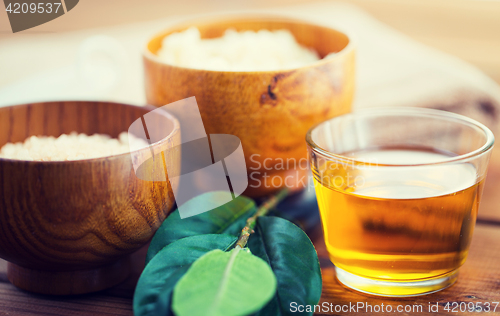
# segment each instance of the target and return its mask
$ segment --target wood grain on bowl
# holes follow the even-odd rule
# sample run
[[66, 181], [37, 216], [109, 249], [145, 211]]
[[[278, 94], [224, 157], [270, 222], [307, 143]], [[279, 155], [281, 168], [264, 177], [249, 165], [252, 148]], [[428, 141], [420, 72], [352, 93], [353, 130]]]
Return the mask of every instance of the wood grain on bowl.
[[[169, 181], [142, 181], [135, 175], [130, 153], [120, 155], [76, 161], [25, 161], [0, 159], [0, 257], [9, 261], [8, 277], [13, 284], [23, 289], [46, 294], [76, 294], [100, 290], [116, 284], [126, 278], [129, 272], [128, 255], [145, 244], [153, 235], [174, 204], [172, 185]], [[152, 109], [121, 104], [101, 102], [49, 102], [0, 108], [0, 147], [9, 142], [19, 142], [32, 135], [56, 136], [74, 131], [87, 134], [102, 133], [116, 138], [120, 132], [126, 131], [133, 122]], [[153, 115], [148, 118], [149, 124], [164, 124], [166, 120], [175, 123], [168, 139], [152, 145], [157, 150], [167, 150], [172, 148], [173, 140], [181, 141], [178, 122], [167, 113]], [[144, 172], [165, 172], [163, 168], [157, 168], [153, 165]], [[140, 150], [148, 153], [150, 148]], [[177, 157], [180, 162], [180, 152]]]
[[[288, 187], [299, 187], [306, 172], [306, 157], [305, 134], [310, 127], [327, 119], [350, 111], [354, 92], [354, 69], [355, 63], [354, 48], [347, 35], [332, 29], [295, 20], [271, 17], [236, 18], [193, 22], [171, 28], [151, 39], [144, 54], [146, 96], [149, 104], [160, 106], [195, 95], [208, 134], [232, 134], [238, 136], [242, 143], [249, 175], [249, 187], [245, 193], [251, 196], [257, 196], [270, 193], [285, 185], [285, 180], [288, 180]], [[231, 28], [238, 30], [268, 30], [289, 29], [300, 44], [313, 48], [323, 57], [332, 52], [337, 54], [307, 66], [296, 69], [271, 71], [249, 72], [222, 72], [183, 68], [163, 63], [155, 54], [161, 46], [162, 39], [169, 34], [186, 29], [190, 26], [197, 26], [203, 39], [221, 36], [226, 29]], [[289, 167], [294, 164], [302, 166], [298, 168]]]

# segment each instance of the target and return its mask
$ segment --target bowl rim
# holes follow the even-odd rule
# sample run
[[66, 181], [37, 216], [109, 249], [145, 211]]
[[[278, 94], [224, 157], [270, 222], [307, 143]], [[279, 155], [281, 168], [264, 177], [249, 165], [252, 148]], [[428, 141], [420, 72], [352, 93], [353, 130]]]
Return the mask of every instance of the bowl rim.
[[[107, 156], [73, 160], [54, 160], [50, 161], [30, 160], [24, 160], [4, 158], [0, 157], [0, 163], [9, 162], [7, 163], [32, 164], [49, 165], [62, 164], [72, 164], [87, 163], [100, 162], [118, 159], [122, 159], [128, 156], [132, 157], [132, 154], [138, 153], [144, 151], [150, 151], [153, 146], [163, 144], [173, 137], [176, 133], [180, 133], [180, 124], [176, 117], [166, 110], [163, 109], [159, 112], [173, 122], [174, 126], [171, 132], [164, 138], [156, 142], [150, 144], [146, 147], [135, 150], [131, 152], [129, 151], [120, 154]], [[160, 108], [150, 105], [146, 105], [142, 106], [118, 102], [106, 101], [84, 100], [57, 100], [53, 101], [44, 101], [19, 104], [2, 107], [4, 109], [12, 108], [22, 106], [35, 105], [47, 103], [89, 103], [112, 104], [121, 106], [139, 108], [151, 111], [159, 109]], [[96, 133], [100, 135], [105, 133]], [[4, 143], [0, 148], [3, 147]]]
[[[355, 38], [350, 32], [336, 26], [335, 28], [324, 24], [311, 22], [310, 20], [301, 19], [288, 16], [273, 14], [239, 13], [241, 14], [218, 14], [206, 16], [197, 19], [195, 18], [188, 19], [175, 23], [149, 37], [146, 43], [143, 47], [142, 57], [161, 65], [186, 71], [201, 71], [209, 73], [224, 73], [240, 75], [263, 74], [272, 74], [278, 72], [288, 72], [296, 70], [321, 66], [332, 62], [342, 58], [356, 49]], [[271, 70], [257, 71], [222, 71], [183, 67], [170, 64], [164, 62], [155, 54], [150, 51], [148, 47], [152, 40], [160, 36], [167, 36], [168, 31], [175, 28], [187, 28], [191, 25], [201, 23], [211, 23], [229, 21], [235, 20], [246, 21], [259, 20], [263, 20], [281, 22], [289, 22], [299, 24], [305, 24], [312, 26], [327, 28], [347, 36], [348, 41], [347, 45], [338, 52], [327, 58], [324, 57], [317, 61], [298, 67]]]

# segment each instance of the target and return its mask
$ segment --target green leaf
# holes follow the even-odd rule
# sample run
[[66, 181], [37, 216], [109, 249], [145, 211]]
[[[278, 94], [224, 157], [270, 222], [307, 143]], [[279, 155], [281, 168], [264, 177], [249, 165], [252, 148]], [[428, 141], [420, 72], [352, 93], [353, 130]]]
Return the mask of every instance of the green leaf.
[[276, 291], [276, 279], [269, 265], [263, 260], [238, 247], [227, 253], [220, 250], [213, 250], [197, 260], [180, 280], [174, 290], [172, 302], [172, 308], [177, 316], [243, 316], [256, 312], [266, 304], [274, 295]]
[[[277, 279], [278, 284], [277, 295], [256, 315], [261, 316], [298, 315], [302, 313], [292, 313], [289, 306], [293, 301], [300, 305], [314, 305], [318, 303], [321, 295], [322, 285], [321, 272], [317, 255], [313, 245], [307, 236], [300, 228], [288, 221], [277, 217], [258, 217], [254, 235], [250, 235], [248, 245], [253, 254], [261, 258], [270, 265]], [[305, 312], [301, 315], [313, 315]]]
[[135, 316], [158, 315], [173, 315], [170, 309], [171, 294], [176, 283], [186, 272], [193, 262], [203, 255], [214, 249], [227, 250], [233, 245], [237, 238], [233, 236], [221, 234], [213, 235], [208, 235], [194, 236], [181, 239], [170, 244], [162, 249], [146, 266], [139, 279], [134, 295], [133, 307]]
[[[175, 211], [167, 217], [154, 236], [148, 249], [146, 260], [146, 264], [164, 247], [177, 240], [187, 237], [205, 234], [226, 234], [238, 236], [246, 221], [257, 210], [254, 201], [243, 196], [239, 196], [230, 202], [208, 212], [187, 218], [181, 220], [178, 210]], [[220, 198], [221, 192], [204, 193], [204, 199], [197, 199], [197, 201], [203, 200], [206, 201], [210, 200], [215, 201]]]

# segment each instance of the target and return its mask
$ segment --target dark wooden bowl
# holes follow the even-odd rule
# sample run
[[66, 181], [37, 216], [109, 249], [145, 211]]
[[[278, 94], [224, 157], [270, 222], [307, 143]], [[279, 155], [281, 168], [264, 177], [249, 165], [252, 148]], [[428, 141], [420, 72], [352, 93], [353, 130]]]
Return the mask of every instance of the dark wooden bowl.
[[[354, 45], [346, 34], [330, 28], [292, 19], [264, 15], [217, 18], [189, 22], [172, 27], [153, 37], [149, 42], [143, 56], [145, 71], [145, 87], [148, 104], [160, 106], [192, 96], [196, 97], [207, 134], [230, 134], [238, 136], [242, 143], [249, 176], [249, 187], [245, 194], [252, 196], [261, 196], [277, 190], [286, 185], [290, 188], [301, 187], [307, 170], [305, 136], [310, 127], [320, 122], [338, 115], [350, 112], [354, 91], [355, 69], [355, 52]], [[191, 26], [197, 26], [203, 38], [221, 37], [226, 29], [232, 28], [238, 31], [267, 29], [271, 30], [288, 29], [302, 45], [313, 48], [323, 57], [332, 52], [338, 53], [334, 56], [297, 69], [249, 72], [208, 71], [174, 66], [163, 63], [156, 54], [160, 48], [164, 37], [172, 33], [184, 30]]]
[[[23, 289], [39, 293], [61, 295], [86, 293], [101, 290], [117, 284], [125, 279], [130, 273], [128, 255], [148, 242], [172, 208], [175, 201], [170, 181], [144, 181], [137, 178], [134, 171], [130, 152], [120, 155], [76, 161], [20, 161], [0, 158], [0, 257], [9, 261], [8, 278], [15, 285]], [[87, 134], [102, 133], [116, 138], [120, 132], [127, 131], [132, 122], [153, 109], [122, 104], [101, 102], [48, 102], [0, 108], [0, 147], [9, 142], [19, 142], [32, 135], [57, 136], [74, 131]], [[148, 117], [150, 124], [170, 124], [172, 130], [168, 137], [152, 145], [155, 150], [167, 150], [180, 141], [179, 125], [176, 119], [165, 112]], [[145, 168], [146, 172], [165, 172], [155, 167]], [[147, 148], [136, 152], [138, 156], [151, 150]], [[177, 158], [180, 164], [180, 153]]]

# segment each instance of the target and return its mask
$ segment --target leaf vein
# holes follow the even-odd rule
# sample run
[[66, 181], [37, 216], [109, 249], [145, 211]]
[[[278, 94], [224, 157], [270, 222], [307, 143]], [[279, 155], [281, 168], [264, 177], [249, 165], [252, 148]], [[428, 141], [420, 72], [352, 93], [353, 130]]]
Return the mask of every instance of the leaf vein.
[[223, 297], [227, 287], [229, 281], [228, 280], [234, 263], [237, 255], [239, 253], [240, 247], [239, 249], [238, 247], [233, 250], [231, 255], [230, 260], [229, 260], [220, 283], [218, 291], [211, 309], [209, 313], [207, 314], [212, 315], [213, 315], [220, 302]]

